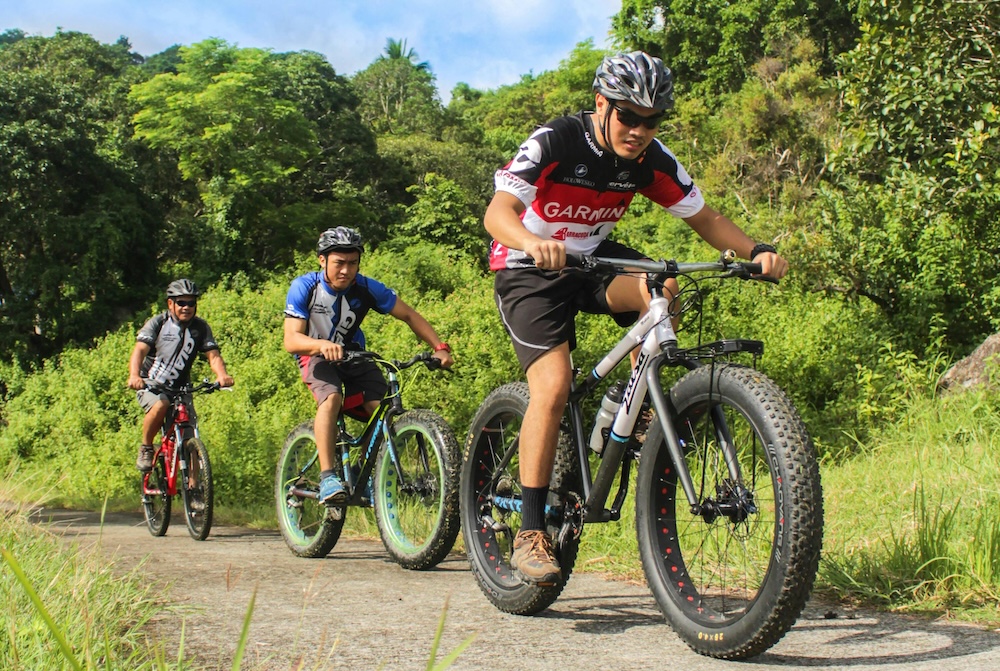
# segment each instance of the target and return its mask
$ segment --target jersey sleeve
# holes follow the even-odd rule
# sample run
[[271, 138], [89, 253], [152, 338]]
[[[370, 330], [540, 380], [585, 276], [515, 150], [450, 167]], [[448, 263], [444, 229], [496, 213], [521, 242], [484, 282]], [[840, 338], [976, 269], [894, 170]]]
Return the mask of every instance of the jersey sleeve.
[[219, 346], [215, 338], [211, 328], [208, 323], [202, 320], [201, 327], [202, 325], [204, 336], [199, 351], [204, 353], [213, 350], [220, 350]]
[[149, 319], [145, 323], [138, 333], [136, 340], [144, 343], [152, 347], [154, 346], [160, 330], [165, 319], [165, 313], [161, 313]]
[[295, 318], [309, 320], [309, 298], [317, 282], [318, 277], [318, 273], [310, 273], [297, 277], [292, 282], [286, 300], [286, 305], [284, 311], [284, 316]]
[[537, 193], [536, 185], [542, 176], [554, 167], [554, 147], [558, 134], [551, 124], [537, 129], [519, 148], [518, 152], [508, 164], [496, 172], [494, 178], [496, 191], [509, 193], [515, 196], [528, 208], [534, 200]]
[[670, 151], [658, 140], [654, 140], [654, 144], [649, 148], [657, 150], [650, 154], [654, 170], [654, 181], [648, 186], [639, 191], [678, 218], [685, 219], [698, 213], [705, 205], [704, 197], [684, 167]]
[[364, 276], [359, 275], [358, 278], [359, 283], [363, 283], [373, 300], [373, 308], [378, 312], [382, 314], [387, 314], [392, 310], [396, 303], [397, 299], [397, 292], [377, 280]]

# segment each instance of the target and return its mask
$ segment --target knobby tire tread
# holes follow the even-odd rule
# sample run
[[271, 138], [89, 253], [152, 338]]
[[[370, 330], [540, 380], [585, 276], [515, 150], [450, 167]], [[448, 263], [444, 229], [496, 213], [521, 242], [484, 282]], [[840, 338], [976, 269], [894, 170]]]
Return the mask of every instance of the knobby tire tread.
[[[302, 506], [311, 506], [312, 512], [322, 515], [322, 521], [318, 522], [314, 533], [303, 540], [298, 537], [287, 507], [286, 470], [299, 452], [311, 450], [314, 455], [316, 448], [313, 421], [308, 421], [299, 425], [289, 434], [281, 451], [276, 469], [275, 482], [275, 500], [279, 529], [289, 549], [297, 556], [305, 558], [325, 558], [338, 542], [346, 517], [346, 509], [339, 520], [333, 519], [330, 514], [318, 500], [309, 498], [301, 499]], [[318, 488], [318, 463], [313, 467], [317, 476], [317, 482], [313, 483]], [[304, 460], [307, 455], [303, 452], [302, 456]], [[320, 506], [325, 510], [317, 510]]]
[[[478, 494], [476, 484], [476, 472], [481, 462], [483, 428], [500, 415], [514, 414], [522, 421], [529, 399], [528, 384], [516, 381], [494, 389], [481, 404], [472, 422], [464, 450], [461, 489], [462, 530], [472, 572], [482, 592], [495, 607], [504, 612], [521, 615], [531, 615], [545, 610], [558, 598], [572, 574], [579, 547], [579, 538], [570, 539], [563, 548], [558, 549], [562, 577], [558, 583], [551, 585], [503, 582], [497, 576], [496, 566], [491, 566], [490, 556], [481, 539]], [[581, 479], [580, 472], [568, 433], [561, 430], [550, 487], [549, 504], [555, 503], [569, 491], [579, 495]], [[503, 571], [510, 573], [509, 560], [501, 557], [499, 568]], [[549, 524], [549, 533], [555, 540], [558, 529]]]
[[[745, 659], [761, 654], [784, 636], [800, 615], [810, 595], [817, 573], [822, 542], [823, 508], [820, 474], [814, 446], [803, 421], [789, 399], [774, 382], [758, 371], [743, 366], [727, 365], [713, 368], [708, 366], [691, 371], [673, 387], [669, 398], [676, 418], [710, 395], [728, 404], [745, 405], [747, 419], [761, 424], [755, 430], [774, 440], [786, 503], [786, 530], [781, 582], [777, 584], [772, 565], [766, 582], [749, 614], [723, 629], [711, 629], [690, 619], [670, 601], [670, 590], [651, 566], [659, 561], [643, 526], [652, 512], [637, 509], [636, 524], [640, 539], [640, 551], [647, 579], [662, 610], [675, 631], [693, 649], [701, 654], [723, 659]], [[644, 450], [655, 447], [666, 451], [659, 422], [653, 422]], [[640, 470], [641, 488], [648, 488], [654, 461], [652, 454], [642, 454], [649, 466]], [[675, 495], [686, 509], [687, 502], [678, 483]], [[724, 632], [723, 640], [713, 640], [709, 634]], [[735, 639], [729, 632], [746, 628]], [[755, 612], [759, 605], [768, 609], [764, 614]], [[643, 495], [642, 506], [650, 499]]]

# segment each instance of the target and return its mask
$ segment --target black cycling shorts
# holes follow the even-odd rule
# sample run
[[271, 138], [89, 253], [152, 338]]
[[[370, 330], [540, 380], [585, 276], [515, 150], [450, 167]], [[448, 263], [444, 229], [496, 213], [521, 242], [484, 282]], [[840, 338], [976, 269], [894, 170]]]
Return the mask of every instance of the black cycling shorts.
[[[519, 362], [524, 372], [540, 356], [567, 341], [571, 350], [576, 348], [575, 319], [577, 312], [611, 315], [620, 326], [630, 325], [638, 319], [639, 312], [612, 313], [607, 303], [606, 291], [614, 277], [600, 276], [573, 268], [555, 271], [532, 268], [515, 268], [496, 271], [494, 296], [505, 328], [512, 341]], [[648, 258], [634, 249], [606, 239], [595, 251], [595, 256], [635, 259]]]

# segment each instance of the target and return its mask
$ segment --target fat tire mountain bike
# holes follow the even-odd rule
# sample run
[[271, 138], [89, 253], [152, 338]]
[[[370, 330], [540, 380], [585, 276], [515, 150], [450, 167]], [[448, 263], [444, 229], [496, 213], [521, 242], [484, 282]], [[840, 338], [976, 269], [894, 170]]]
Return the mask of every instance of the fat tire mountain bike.
[[[387, 371], [388, 392], [359, 436], [349, 434], [343, 410], [338, 418], [337, 473], [349, 494], [344, 506], [326, 506], [318, 498], [320, 469], [312, 421], [302, 423], [288, 435], [278, 461], [275, 478], [275, 499], [280, 530], [290, 550], [299, 557], [322, 558], [329, 554], [339, 540], [348, 506], [373, 506], [380, 536], [391, 558], [406, 569], [420, 570], [436, 566], [450, 553], [460, 529], [459, 508], [459, 480], [462, 453], [452, 430], [443, 418], [428, 410], [404, 410], [398, 372], [421, 362], [433, 370], [440, 369], [440, 361], [428, 353], [421, 353], [406, 361], [388, 361], [373, 352], [346, 352], [344, 362], [367, 358]], [[366, 489], [371, 477], [375, 479], [370, 500]]]
[[[154, 391], [165, 394], [172, 400], [162, 427], [162, 439], [154, 454], [152, 470], [142, 475], [140, 486], [144, 516], [150, 533], [154, 536], [165, 536], [170, 523], [172, 496], [181, 495], [186, 525], [192, 538], [201, 542], [208, 537], [212, 525], [214, 506], [214, 491], [211, 465], [207, 449], [200, 437], [196, 421], [192, 420], [186, 399], [196, 393], [212, 393], [222, 388], [219, 384], [205, 380], [197, 385], [185, 384], [173, 391], [149, 386]], [[188, 485], [191, 477], [197, 482], [193, 488]]]
[[[726, 251], [719, 262], [685, 263], [571, 256], [572, 272], [615, 274], [644, 273], [652, 298], [649, 310], [586, 376], [575, 375], [561, 426], [545, 519], [563, 572], [559, 583], [529, 584], [509, 564], [521, 511], [518, 459], [519, 430], [530, 395], [524, 382], [506, 384], [489, 393], [474, 417], [466, 441], [461, 486], [462, 527], [472, 571], [483, 593], [499, 610], [517, 614], [535, 614], [555, 602], [573, 571], [584, 523], [617, 521], [629, 487], [631, 467], [636, 461], [635, 523], [641, 562], [654, 599], [676, 633], [695, 651], [715, 658], [742, 659], [760, 654], [779, 640], [795, 622], [810, 595], [818, 567], [823, 531], [822, 491], [815, 447], [792, 402], [774, 382], [755, 368], [764, 346], [760, 341], [736, 339], [679, 347], [670, 318], [686, 312], [701, 313], [704, 282], [709, 279], [762, 279], [759, 264], [734, 262], [735, 254]], [[609, 428], [585, 433], [582, 401], [607, 384], [606, 376], [638, 346], [638, 355]], [[687, 371], [668, 389], [664, 389], [663, 372], [673, 366]], [[671, 277], [682, 283], [674, 299], [664, 296], [664, 282]], [[590, 441], [600, 449], [600, 463], [592, 476]], [[605, 506], [617, 476], [620, 484], [610, 509]], [[750, 356], [752, 367], [734, 361]]]

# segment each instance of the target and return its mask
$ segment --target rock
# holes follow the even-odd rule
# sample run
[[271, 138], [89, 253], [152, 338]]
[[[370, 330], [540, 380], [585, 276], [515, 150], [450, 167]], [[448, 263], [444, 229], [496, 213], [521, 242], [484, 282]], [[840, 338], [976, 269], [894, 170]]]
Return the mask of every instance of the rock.
[[977, 386], [990, 386], [991, 372], [995, 382], [1000, 382], [1000, 334], [994, 334], [988, 338], [968, 356], [958, 362], [943, 375], [937, 384], [940, 391], [953, 392], [965, 390]]

